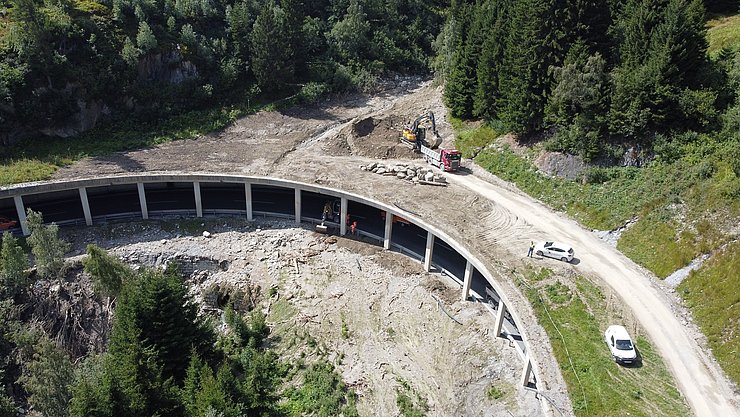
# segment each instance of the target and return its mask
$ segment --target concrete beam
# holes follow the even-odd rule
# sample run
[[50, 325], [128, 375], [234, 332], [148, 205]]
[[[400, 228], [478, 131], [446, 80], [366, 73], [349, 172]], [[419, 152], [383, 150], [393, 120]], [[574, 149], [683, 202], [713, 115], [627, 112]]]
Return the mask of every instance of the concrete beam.
[[424, 268], [427, 273], [431, 270], [431, 266], [433, 253], [433, 249], [435, 237], [432, 232], [428, 232], [427, 235], [426, 246], [425, 250], [424, 263]]
[[525, 358], [524, 366], [521, 377], [520, 381], [520, 385], [525, 387], [529, 386], [530, 379], [532, 371], [532, 364], [529, 358], [529, 354]]
[[148, 219], [148, 211], [146, 198], [144, 184], [145, 183], [139, 182], [137, 184], [138, 193], [139, 197], [142, 216], [144, 220]]
[[391, 246], [391, 239], [393, 220], [393, 213], [386, 211], [385, 222], [384, 246], [384, 249], [389, 250]]
[[200, 183], [198, 181], [194, 181], [193, 183], [194, 191], [195, 202], [196, 212], [196, 216], [200, 218], [203, 217], [203, 213], [201, 193]]
[[86, 225], [90, 226], [93, 224], [92, 219], [88, 198], [85, 187], [79, 187], [79, 193], [83, 210], [84, 215], [86, 223]]
[[464, 278], [462, 292], [462, 301], [467, 301], [469, 297], [470, 290], [472, 281], [473, 269], [474, 268], [471, 262], [467, 260], [464, 274]]
[[245, 198], [246, 202], [247, 220], [249, 221], [253, 221], [253, 208], [252, 191], [251, 184], [246, 182], [245, 187]]
[[23, 201], [21, 196], [15, 196], [13, 197], [17, 213], [18, 220], [21, 226], [22, 232], [24, 236], [30, 235], [30, 231], [29, 231], [27, 222], [25, 209]]
[[297, 188], [294, 191], [295, 199], [294, 197], [295, 221], [296, 225], [300, 225], [301, 223], [301, 201], [302, 203], [301, 194], [301, 190]]
[[346, 197], [341, 197], [340, 204], [340, 235], [344, 236], [347, 232], [347, 219], [348, 201]]
[[505, 315], [507, 308], [504, 303], [503, 299], [500, 299], [498, 305], [496, 318], [494, 326], [494, 336], [497, 337], [501, 334], [501, 330], [505, 319]]

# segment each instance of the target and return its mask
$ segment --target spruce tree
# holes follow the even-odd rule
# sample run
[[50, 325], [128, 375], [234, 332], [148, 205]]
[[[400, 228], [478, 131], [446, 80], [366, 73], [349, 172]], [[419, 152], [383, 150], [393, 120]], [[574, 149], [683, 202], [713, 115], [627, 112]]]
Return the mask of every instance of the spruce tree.
[[286, 27], [285, 14], [283, 10], [274, 4], [272, 0], [268, 0], [264, 4], [254, 24], [251, 36], [251, 55], [252, 69], [260, 89], [266, 92], [272, 92], [280, 90], [286, 83], [290, 83], [293, 79], [294, 71], [293, 52], [290, 47], [290, 40]]
[[64, 255], [70, 245], [58, 237], [58, 226], [54, 223], [44, 226], [42, 214], [29, 209], [27, 211], [27, 221], [30, 234], [27, 240], [30, 246], [35, 259], [38, 274], [43, 278], [57, 277], [61, 274], [64, 266]]
[[507, 27], [507, 13], [510, 6], [508, 0], [488, 0], [484, 10], [491, 13], [492, 22], [482, 46], [481, 56], [478, 62], [476, 86], [473, 105], [473, 115], [480, 117], [493, 118], [497, 117], [497, 108], [499, 93], [499, 75], [504, 56], [504, 46], [501, 40], [505, 38]]
[[26, 270], [29, 264], [28, 257], [21, 247], [17, 244], [17, 240], [10, 232], [4, 231], [2, 238], [2, 245], [0, 249], [0, 299], [5, 298], [13, 298], [29, 285], [28, 274]]
[[529, 133], [543, 126], [545, 104], [551, 80], [548, 68], [559, 61], [564, 54], [556, 48], [558, 32], [554, 27], [555, 2], [548, 0], [521, 0], [513, 4], [503, 64], [499, 80], [502, 104], [499, 113], [500, 118], [508, 128], [518, 133]]

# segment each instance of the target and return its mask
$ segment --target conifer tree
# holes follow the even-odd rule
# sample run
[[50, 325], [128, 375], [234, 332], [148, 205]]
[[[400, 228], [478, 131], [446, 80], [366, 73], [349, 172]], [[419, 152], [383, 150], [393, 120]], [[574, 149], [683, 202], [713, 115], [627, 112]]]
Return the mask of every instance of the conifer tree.
[[47, 225], [43, 225], [43, 218], [41, 214], [28, 209], [27, 214], [28, 227], [30, 231], [30, 235], [27, 240], [30, 246], [35, 259], [38, 274], [43, 278], [58, 277], [61, 273], [64, 266], [64, 255], [70, 245], [58, 237], [58, 226], [54, 223]]
[[21, 247], [17, 243], [17, 239], [8, 231], [4, 231], [2, 238], [2, 245], [0, 249], [0, 299], [5, 298], [12, 298], [29, 285], [27, 270], [29, 264], [28, 257]]
[[274, 4], [272, 0], [268, 0], [264, 4], [254, 24], [251, 37], [251, 55], [252, 69], [260, 89], [266, 92], [271, 92], [279, 90], [287, 83], [292, 82], [294, 73], [293, 56], [294, 52], [290, 49], [290, 41], [286, 27], [285, 13], [282, 9]]
[[493, 118], [497, 116], [497, 106], [499, 94], [499, 75], [504, 56], [504, 45], [501, 41], [505, 38], [507, 27], [507, 11], [510, 6], [508, 0], [488, 0], [489, 5], [486, 12], [491, 12], [492, 24], [484, 41], [477, 69], [477, 80], [473, 106], [473, 115], [480, 117]]
[[499, 81], [502, 103], [499, 114], [500, 119], [513, 131], [521, 133], [532, 132], [542, 126], [547, 93], [550, 84], [549, 67], [557, 62], [557, 51], [553, 49], [554, 38], [558, 33], [552, 29], [554, 6], [550, 0], [523, 0], [514, 2], [512, 7], [511, 18], [504, 56], [504, 64], [501, 71]]

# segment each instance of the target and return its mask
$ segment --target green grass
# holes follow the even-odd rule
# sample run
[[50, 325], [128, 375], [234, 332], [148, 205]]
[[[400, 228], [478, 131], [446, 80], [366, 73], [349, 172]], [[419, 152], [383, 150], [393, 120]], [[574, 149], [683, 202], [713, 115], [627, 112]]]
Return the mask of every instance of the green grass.
[[719, 154], [725, 148], [718, 147], [715, 153], [703, 156], [705, 162], [697, 163], [692, 155], [671, 163], [656, 162], [645, 168], [599, 168], [601, 183], [585, 183], [548, 177], [539, 173], [532, 163], [509, 150], [485, 149], [474, 161], [490, 172], [515, 184], [529, 195], [570, 216], [589, 228], [603, 230], [612, 230], [623, 225], [626, 221], [635, 217], [640, 220], [624, 233], [619, 242], [619, 249], [636, 262], [646, 267], [662, 278], [684, 266], [698, 255], [709, 252], [730, 239], [731, 235], [721, 230], [729, 230], [740, 214], [740, 201], [735, 190], [740, 186], [740, 181]]
[[481, 150], [492, 143], [500, 135], [492, 127], [485, 125], [474, 128], [467, 127], [465, 123], [458, 119], [453, 119], [451, 123], [458, 133], [455, 142], [456, 148], [462, 153], [464, 157], [469, 158], [473, 157]]
[[647, 339], [637, 336], [636, 343], [642, 357], [642, 366], [628, 368], [617, 365], [611, 358], [608, 348], [602, 339], [603, 330], [609, 325], [610, 312], [606, 310], [607, 301], [598, 287], [581, 277], [576, 277], [577, 291], [567, 300], [560, 296], [557, 304], [549, 300], [552, 286], [534, 276], [543, 271], [524, 270], [525, 280], [529, 286], [525, 291], [539, 322], [546, 330], [564, 377], [577, 416], [608, 416], [621, 415], [654, 417], [690, 415], [690, 411], [675, 386], [671, 375]]
[[740, 290], [740, 242], [736, 241], [726, 246], [720, 253], [713, 256], [697, 270], [691, 273], [687, 279], [679, 286], [678, 291], [683, 296], [695, 319], [707, 337], [709, 345], [713, 352], [715, 357], [728, 375], [736, 384], [740, 384]]
[[707, 22], [707, 27], [708, 53], [710, 57], [714, 57], [724, 48], [734, 51], [740, 50], [740, 14], [730, 16], [726, 16], [714, 19]]

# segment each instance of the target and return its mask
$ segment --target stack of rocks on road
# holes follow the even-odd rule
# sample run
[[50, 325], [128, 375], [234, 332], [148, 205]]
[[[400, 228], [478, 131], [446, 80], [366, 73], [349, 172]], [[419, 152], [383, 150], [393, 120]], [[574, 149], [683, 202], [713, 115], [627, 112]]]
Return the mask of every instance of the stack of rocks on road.
[[382, 163], [374, 162], [368, 165], [361, 165], [359, 169], [385, 176], [394, 176], [400, 179], [410, 181], [416, 184], [422, 184], [446, 186], [447, 181], [443, 174], [435, 173], [431, 168], [408, 164], [401, 163], [387, 165]]

